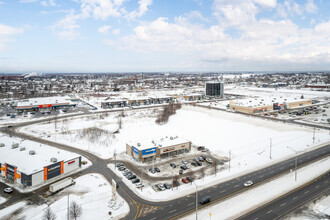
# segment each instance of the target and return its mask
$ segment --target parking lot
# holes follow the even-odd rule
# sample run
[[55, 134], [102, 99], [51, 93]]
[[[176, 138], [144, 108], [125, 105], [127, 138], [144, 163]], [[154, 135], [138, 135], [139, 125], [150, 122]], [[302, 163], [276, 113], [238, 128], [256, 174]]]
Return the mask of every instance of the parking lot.
[[135, 185], [136, 188], [142, 188], [146, 186], [151, 186], [156, 191], [162, 191], [185, 184], [192, 182], [196, 179], [200, 179], [206, 176], [214, 174], [225, 167], [228, 160], [228, 158], [215, 158], [208, 152], [200, 152], [195, 149], [194, 153], [191, 153], [174, 157], [170, 159], [162, 160], [147, 164], [135, 164], [124, 161], [116, 163], [116, 168], [121, 174], [125, 183], [129, 185]]

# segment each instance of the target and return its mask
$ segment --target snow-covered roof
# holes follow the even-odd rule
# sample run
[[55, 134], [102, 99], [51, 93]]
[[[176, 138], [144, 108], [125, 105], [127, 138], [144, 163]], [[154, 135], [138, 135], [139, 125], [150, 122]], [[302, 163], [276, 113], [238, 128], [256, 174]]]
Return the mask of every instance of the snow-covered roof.
[[152, 139], [147, 139], [131, 141], [127, 142], [128, 145], [133, 146], [140, 150], [150, 149], [151, 148], [156, 147], [160, 148], [174, 146], [172, 145], [177, 145], [185, 143], [190, 142], [189, 140], [175, 136], [163, 136], [165, 137], [160, 137]]
[[[51, 162], [51, 158], [56, 158], [57, 162], [62, 161], [67, 161], [79, 157], [80, 155], [45, 145], [36, 142], [3, 136], [0, 139], [0, 147], [2, 142], [5, 146], [0, 148], [0, 163], [6, 163], [17, 167], [18, 171], [23, 172], [28, 175], [43, 170], [44, 167], [53, 164], [53, 162]], [[20, 145], [16, 148], [12, 149], [13, 143], [17, 143]], [[30, 155], [29, 152], [31, 150], [35, 151], [35, 155]], [[26, 150], [21, 150], [24, 146]]]
[[71, 101], [72, 98], [71, 98], [67, 96], [63, 96], [65, 97], [50, 97], [32, 98], [23, 100], [19, 100], [17, 104], [17, 108], [31, 107], [43, 105], [70, 105], [74, 104]]
[[268, 96], [270, 97], [256, 98], [244, 99], [236, 100], [233, 102], [237, 105], [249, 107], [256, 107], [273, 105], [274, 103], [285, 104], [294, 102], [305, 101], [309, 99], [302, 99], [299, 97], [287, 97], [279, 96], [281, 97], [273, 96]]

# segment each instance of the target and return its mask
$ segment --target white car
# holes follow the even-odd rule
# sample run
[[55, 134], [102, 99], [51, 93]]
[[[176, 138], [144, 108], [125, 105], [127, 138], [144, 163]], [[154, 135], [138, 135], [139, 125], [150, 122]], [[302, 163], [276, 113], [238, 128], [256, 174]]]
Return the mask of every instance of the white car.
[[157, 187], [162, 191], [166, 190], [165, 189], [164, 185], [162, 184], [158, 184]]
[[211, 165], [213, 161], [211, 160], [213, 159], [208, 158], [206, 158], [206, 162], [210, 163]]
[[137, 188], [141, 188], [145, 186], [144, 185], [143, 183], [137, 183], [136, 186]]
[[11, 188], [5, 188], [4, 191], [5, 193], [9, 193], [13, 192], [13, 189]]
[[248, 187], [254, 184], [253, 183], [252, 181], [248, 181], [244, 183], [245, 188], [246, 187]]

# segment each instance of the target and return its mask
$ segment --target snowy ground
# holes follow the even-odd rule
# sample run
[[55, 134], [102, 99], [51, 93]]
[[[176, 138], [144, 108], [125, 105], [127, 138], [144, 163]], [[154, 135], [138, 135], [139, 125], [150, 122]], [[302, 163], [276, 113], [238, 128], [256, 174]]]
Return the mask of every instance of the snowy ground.
[[[198, 219], [210, 219], [210, 212], [212, 216], [212, 219], [233, 219], [237, 218], [239, 212], [239, 216], [242, 215], [250, 210], [255, 208], [262, 204], [264, 204], [271, 200], [292, 190], [316, 178], [322, 174], [329, 171], [330, 163], [330, 157], [326, 158], [298, 170], [298, 177], [297, 181], [294, 181], [294, 172], [285, 175], [279, 178], [268, 183], [257, 186], [249, 190], [247, 190], [239, 195], [212, 206], [208, 206], [208, 207], [198, 212]], [[195, 213], [192, 214], [182, 219], [186, 220], [195, 219]], [[315, 172], [316, 169], [319, 172]], [[212, 200], [212, 194], [211, 196], [211, 202]]]
[[[67, 219], [67, 211], [68, 197], [71, 204], [74, 200], [82, 209], [82, 214], [79, 220], [102, 219], [120, 219], [129, 213], [129, 206], [121, 197], [117, 196], [117, 204], [114, 206], [112, 199], [112, 191], [111, 186], [103, 176], [98, 174], [89, 174], [75, 179], [76, 184], [67, 188], [60, 192], [52, 196], [46, 198], [47, 203], [39, 206], [29, 205], [25, 202], [22, 202], [4, 209], [0, 211], [0, 219], [6, 219], [10, 216], [13, 217], [13, 213], [18, 213], [15, 219], [41, 219], [45, 209], [49, 206], [56, 215], [58, 219]], [[109, 213], [110, 210], [112, 214], [110, 218]]]
[[[103, 158], [107, 158], [112, 157], [115, 148], [118, 153], [126, 150], [126, 142], [129, 140], [136, 140], [157, 137], [161, 134], [179, 136], [191, 140], [193, 144], [206, 146], [214, 153], [227, 156], [231, 149], [232, 159], [240, 158], [240, 162], [236, 166], [247, 166], [249, 158], [253, 158], [257, 157], [262, 163], [269, 162], [269, 154], [270, 138], [272, 142], [272, 155], [273, 159], [278, 159], [287, 155], [292, 155], [292, 151], [286, 147], [289, 146], [297, 151], [304, 150], [312, 145], [313, 130], [306, 128], [263, 120], [250, 117], [197, 107], [184, 106], [181, 110], [178, 110], [176, 115], [172, 116], [167, 124], [163, 125], [159, 125], [155, 123], [155, 117], [157, 113], [153, 110], [131, 111], [127, 111], [127, 117], [122, 118], [122, 128], [118, 134], [113, 134], [118, 128], [118, 113], [108, 113], [69, 120], [58, 120], [55, 126], [54, 122], [28, 126], [21, 129], [21, 131], [50, 140], [66, 144], [89, 151]], [[328, 132], [316, 130], [316, 145], [330, 140]], [[236, 138], [239, 133], [240, 139]]]
[[6, 199], [0, 196], [0, 204], [6, 202]]
[[314, 220], [325, 219], [329, 219], [330, 213], [330, 196], [326, 196], [316, 201], [311, 203], [304, 207], [303, 208], [302, 212], [298, 214], [293, 213], [286, 217], [285, 220]]

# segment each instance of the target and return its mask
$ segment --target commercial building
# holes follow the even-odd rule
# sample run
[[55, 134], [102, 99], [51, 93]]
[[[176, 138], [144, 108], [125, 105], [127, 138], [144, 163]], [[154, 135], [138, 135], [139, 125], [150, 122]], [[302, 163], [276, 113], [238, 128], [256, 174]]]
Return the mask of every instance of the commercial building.
[[174, 99], [173, 97], [167, 96], [163, 96], [161, 97], [149, 97], [129, 98], [125, 98], [118, 100], [107, 100], [102, 102], [101, 105], [102, 108], [119, 108], [129, 106], [141, 106], [145, 105], [158, 104], [169, 103], [173, 101]]
[[26, 140], [20, 144], [19, 141], [11, 139], [7, 137], [0, 137], [0, 177], [22, 185], [24, 187], [36, 186], [54, 178], [58, 177], [75, 170], [81, 167], [81, 157], [80, 155], [44, 145]]
[[18, 101], [17, 104], [16, 110], [21, 111], [38, 110], [42, 109], [46, 110], [55, 109], [65, 107], [77, 106], [72, 101], [70, 97], [46, 97], [44, 98], [32, 98]]
[[224, 83], [222, 82], [206, 82], [205, 87], [205, 92], [206, 96], [223, 96], [224, 94]]
[[185, 153], [189, 153], [191, 150], [191, 142], [185, 139], [181, 138], [177, 136], [167, 136], [162, 138], [134, 141], [128, 142], [126, 145], [126, 153], [130, 156], [137, 161], [142, 162], [147, 162], [152, 161], [156, 158], [165, 158]]
[[246, 99], [240, 100], [230, 101], [229, 108], [230, 109], [234, 111], [246, 113], [251, 114], [267, 112], [276, 110], [291, 109], [299, 108], [308, 106], [312, 104], [312, 100], [308, 100], [297, 98], [292, 98], [274, 97], [270, 97], [268, 98], [262, 98]]

